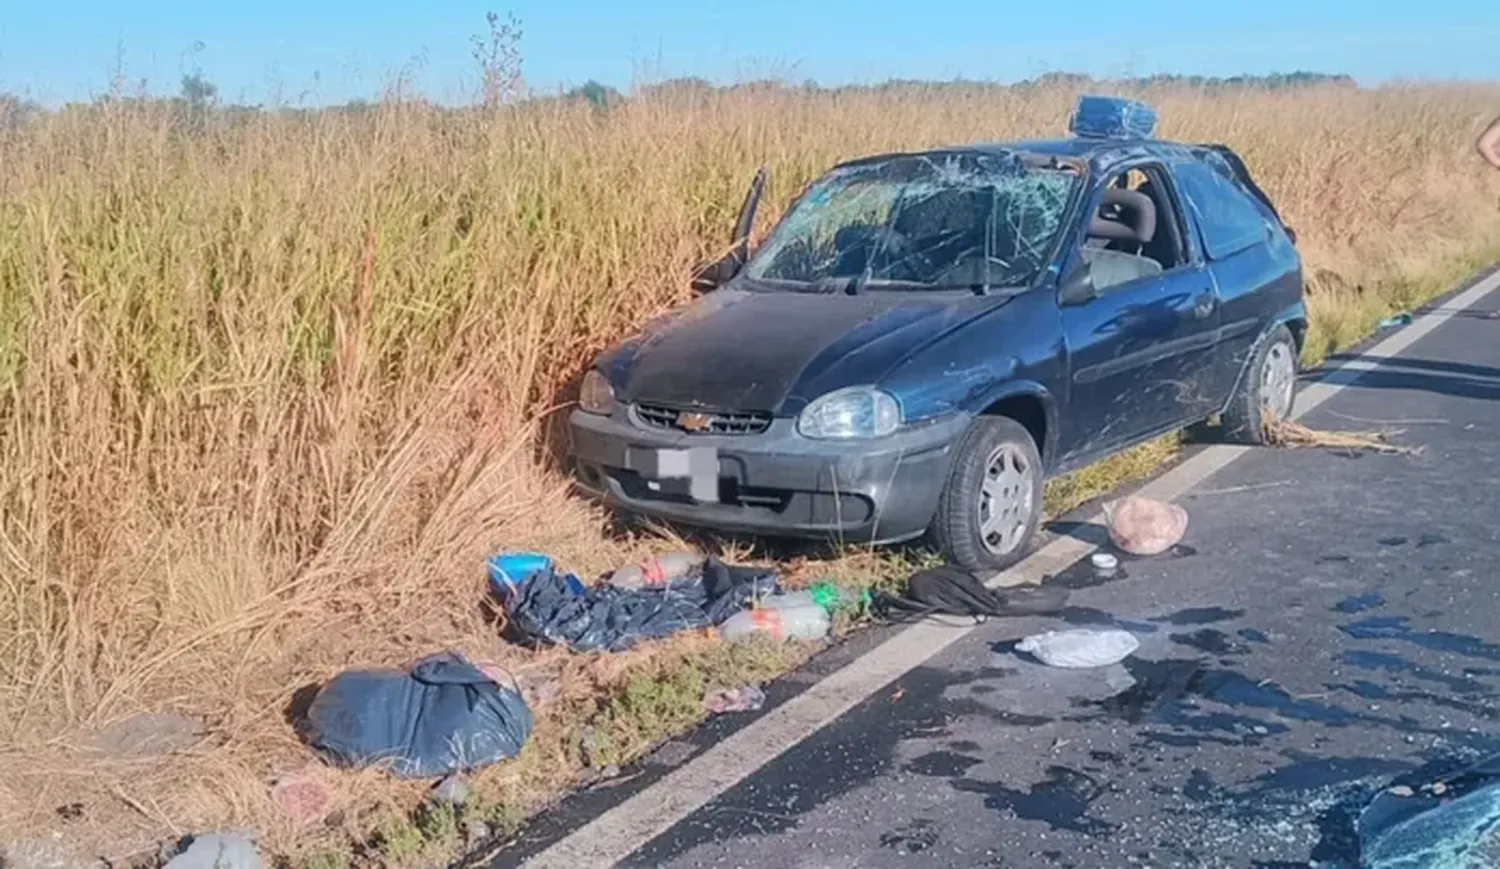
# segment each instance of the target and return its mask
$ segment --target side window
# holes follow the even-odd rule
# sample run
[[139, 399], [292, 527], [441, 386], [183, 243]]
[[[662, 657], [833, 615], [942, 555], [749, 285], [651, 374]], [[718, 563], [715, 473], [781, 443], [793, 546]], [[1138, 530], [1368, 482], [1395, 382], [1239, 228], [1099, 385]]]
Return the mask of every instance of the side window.
[[1096, 212], [1092, 214], [1079, 255], [1087, 266], [1095, 293], [1103, 294], [1118, 286], [1158, 275], [1182, 265], [1187, 261], [1179, 217], [1173, 203], [1164, 170], [1159, 166], [1151, 165], [1124, 170], [1106, 182]]
[[1210, 166], [1196, 161], [1177, 165], [1175, 173], [1183, 194], [1183, 198], [1203, 237], [1206, 255], [1212, 260], [1220, 260], [1252, 246], [1266, 238], [1268, 220], [1262, 209], [1231, 181]]

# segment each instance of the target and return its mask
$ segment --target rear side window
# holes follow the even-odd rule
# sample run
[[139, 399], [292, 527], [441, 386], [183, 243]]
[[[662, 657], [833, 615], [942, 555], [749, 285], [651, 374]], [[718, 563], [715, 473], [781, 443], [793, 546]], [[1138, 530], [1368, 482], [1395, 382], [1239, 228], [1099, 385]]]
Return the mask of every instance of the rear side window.
[[1221, 260], [1265, 240], [1268, 228], [1268, 220], [1261, 207], [1232, 182], [1204, 163], [1190, 162], [1177, 165], [1175, 171], [1185, 202], [1203, 237], [1205, 250], [1210, 260]]

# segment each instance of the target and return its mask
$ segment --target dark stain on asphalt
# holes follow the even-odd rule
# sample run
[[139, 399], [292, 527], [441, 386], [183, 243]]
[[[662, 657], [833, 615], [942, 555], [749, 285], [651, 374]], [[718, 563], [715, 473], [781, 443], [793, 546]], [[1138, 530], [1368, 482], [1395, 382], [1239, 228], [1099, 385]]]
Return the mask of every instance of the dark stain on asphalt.
[[1032, 784], [1024, 791], [1010, 788], [1001, 783], [965, 779], [953, 782], [951, 786], [962, 792], [983, 794], [986, 808], [1009, 813], [1018, 819], [1044, 822], [1054, 830], [1074, 832], [1093, 837], [1106, 835], [1114, 831], [1118, 825], [1088, 815], [1093, 803], [1110, 788], [1083, 772], [1062, 766], [1050, 766], [1046, 771], [1046, 779]]
[[1410, 618], [1397, 616], [1371, 618], [1340, 626], [1340, 630], [1355, 639], [1388, 639], [1409, 643], [1433, 651], [1489, 660], [1500, 661], [1500, 647], [1469, 636], [1442, 631], [1422, 631], [1413, 629], [1408, 623]]
[[1159, 626], [1146, 623], [1123, 620], [1105, 611], [1086, 607], [1068, 606], [1058, 616], [1068, 624], [1078, 626], [1103, 627], [1116, 628], [1134, 633], [1147, 634], [1157, 633]]
[[1451, 543], [1450, 539], [1440, 534], [1428, 533], [1423, 533], [1419, 539], [1416, 546], [1419, 549], [1431, 546]]
[[1324, 723], [1329, 725], [1342, 726], [1361, 720], [1363, 716], [1332, 706], [1307, 700], [1296, 699], [1278, 685], [1254, 681], [1237, 672], [1225, 670], [1203, 671], [1195, 678], [1191, 687], [1194, 693], [1229, 706], [1257, 708], [1272, 711], [1283, 718]]
[[1345, 692], [1365, 699], [1397, 703], [1419, 704], [1420, 706], [1444, 708], [1465, 713], [1481, 719], [1494, 720], [1500, 717], [1500, 711], [1491, 706], [1454, 697], [1417, 691], [1398, 691], [1363, 680], [1358, 680], [1348, 684], [1331, 683], [1326, 686], [1331, 690]]
[[1380, 545], [1390, 547], [1401, 546], [1408, 543], [1408, 538], [1403, 536], [1391, 536], [1377, 540]]
[[1353, 614], [1384, 606], [1386, 602], [1378, 593], [1367, 593], [1367, 594], [1351, 597], [1344, 600], [1335, 605], [1334, 610], [1342, 613]]
[[1175, 626], [1194, 626], [1214, 624], [1235, 619], [1244, 615], [1245, 610], [1233, 610], [1220, 607], [1210, 607], [1208, 608], [1191, 608], [1178, 611], [1170, 615], [1151, 619], [1152, 622], [1165, 623]]
[[1456, 691], [1468, 693], [1481, 692], [1487, 689], [1484, 685], [1475, 681], [1447, 675], [1419, 666], [1397, 654], [1362, 650], [1346, 650], [1343, 654], [1343, 660], [1352, 666], [1365, 670], [1389, 673], [1395, 675], [1408, 675], [1417, 679], [1444, 685]]
[[949, 778], [956, 778], [964, 776], [970, 768], [983, 763], [981, 759], [949, 751], [933, 751], [916, 758], [905, 765], [904, 769], [909, 772], [926, 777]]
[[1348, 563], [1352, 561], [1351, 556], [1343, 554], [1332, 554], [1321, 556], [1317, 559], [1317, 563], [1323, 564], [1336, 563]]
[[1225, 656], [1245, 654], [1249, 652], [1249, 648], [1222, 631], [1210, 628], [1204, 628], [1192, 633], [1173, 634], [1169, 636], [1173, 643], [1195, 649], [1211, 655]]
[[1135, 681], [1134, 685], [1119, 693], [1102, 700], [1083, 700], [1074, 702], [1084, 708], [1097, 707], [1106, 715], [1134, 724], [1151, 718], [1159, 707], [1173, 703], [1183, 695], [1201, 666], [1199, 661], [1192, 659], [1171, 659], [1156, 661], [1139, 658], [1127, 658], [1123, 663]]
[[1290, 755], [1292, 763], [1273, 770], [1255, 779], [1249, 793], [1243, 796], [1253, 799], [1263, 797], [1271, 791], [1307, 791], [1364, 780], [1384, 778], [1408, 771], [1413, 764], [1388, 758], [1372, 757], [1316, 757], [1298, 753]]

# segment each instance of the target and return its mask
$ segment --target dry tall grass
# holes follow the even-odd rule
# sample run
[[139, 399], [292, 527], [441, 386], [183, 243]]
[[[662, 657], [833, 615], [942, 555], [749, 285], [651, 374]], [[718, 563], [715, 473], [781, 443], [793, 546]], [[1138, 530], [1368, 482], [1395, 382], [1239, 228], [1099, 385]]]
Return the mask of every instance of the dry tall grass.
[[[745, 184], [761, 160], [773, 167], [773, 206], [834, 160], [868, 151], [1060, 132], [1075, 94], [978, 89], [831, 95], [760, 91], [628, 103], [603, 115], [585, 106], [551, 105], [480, 116], [393, 102], [365, 116], [214, 118], [199, 132], [162, 107], [120, 105], [51, 115], [0, 136], [0, 830], [26, 832], [54, 823], [53, 806], [86, 799], [91, 824], [121, 840], [237, 823], [262, 823], [279, 848], [298, 838], [271, 810], [265, 782], [305, 759], [282, 718], [293, 691], [348, 665], [394, 662], [445, 645], [523, 665], [480, 616], [483, 555], [507, 547], [548, 550], [582, 573], [601, 572], [641, 545], [605, 536], [602, 514], [568, 496], [537, 436], [592, 352], [685, 296], [687, 267], [725, 235]], [[1301, 235], [1314, 307], [1315, 352], [1355, 337], [1389, 306], [1404, 306], [1494, 251], [1500, 238], [1500, 182], [1473, 157], [1471, 142], [1500, 92], [1434, 87], [1407, 90], [1149, 94], [1170, 137], [1228, 142], [1241, 152]], [[200, 749], [159, 763], [89, 761], [78, 751], [90, 730], [140, 710], [189, 712], [210, 722], [214, 734]], [[564, 781], [566, 739], [541, 740], [553, 754], [504, 786], [536, 792]], [[590, 676], [589, 686], [618, 684], [619, 671]], [[567, 727], [561, 712], [542, 727]]]

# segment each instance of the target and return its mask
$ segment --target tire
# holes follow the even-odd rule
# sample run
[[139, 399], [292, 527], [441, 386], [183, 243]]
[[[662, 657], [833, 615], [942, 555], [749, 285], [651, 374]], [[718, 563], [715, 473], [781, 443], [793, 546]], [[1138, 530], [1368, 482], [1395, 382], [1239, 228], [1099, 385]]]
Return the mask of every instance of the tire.
[[[979, 417], [960, 442], [934, 518], [931, 535], [941, 555], [950, 563], [974, 572], [1003, 570], [1015, 564], [1028, 554], [1042, 515], [1043, 471], [1039, 449], [1026, 427], [1007, 417]], [[998, 498], [1003, 512], [986, 533], [985, 525]]]
[[1263, 445], [1267, 442], [1266, 424], [1289, 415], [1295, 403], [1297, 387], [1297, 347], [1293, 335], [1285, 325], [1278, 325], [1257, 346], [1223, 414], [1218, 439], [1229, 443], [1247, 445]]

